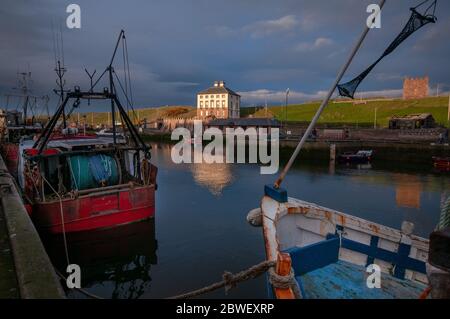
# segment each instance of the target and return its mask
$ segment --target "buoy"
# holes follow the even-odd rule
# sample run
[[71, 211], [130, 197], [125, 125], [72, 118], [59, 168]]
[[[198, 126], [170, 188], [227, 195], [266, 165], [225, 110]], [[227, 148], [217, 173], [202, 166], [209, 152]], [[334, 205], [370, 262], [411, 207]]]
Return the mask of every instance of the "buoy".
[[261, 227], [262, 225], [262, 213], [260, 208], [257, 208], [250, 211], [247, 216], [247, 220], [249, 224], [255, 227]]

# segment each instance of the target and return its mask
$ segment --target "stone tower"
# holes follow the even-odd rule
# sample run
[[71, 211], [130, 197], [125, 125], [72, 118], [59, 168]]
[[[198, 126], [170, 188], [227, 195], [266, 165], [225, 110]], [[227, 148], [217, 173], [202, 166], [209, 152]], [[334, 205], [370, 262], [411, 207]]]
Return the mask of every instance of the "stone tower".
[[410, 99], [418, 99], [428, 97], [429, 93], [429, 78], [427, 75], [426, 77], [420, 78], [405, 78], [403, 86], [403, 99], [407, 100]]

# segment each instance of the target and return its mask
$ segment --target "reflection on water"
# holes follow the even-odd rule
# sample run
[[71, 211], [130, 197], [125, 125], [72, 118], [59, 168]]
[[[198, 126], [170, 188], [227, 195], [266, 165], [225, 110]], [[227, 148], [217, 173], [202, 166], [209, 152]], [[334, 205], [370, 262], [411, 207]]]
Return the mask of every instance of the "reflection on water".
[[[262, 261], [265, 255], [261, 229], [248, 226], [246, 219], [247, 212], [259, 205], [263, 190], [263, 185], [273, 183], [275, 175], [260, 175], [259, 165], [217, 164], [173, 164], [170, 157], [171, 145], [155, 144], [152, 151], [152, 160], [159, 168], [155, 220], [98, 232], [69, 235], [69, 253], [71, 262], [80, 264], [82, 271], [82, 285], [90, 292], [104, 297], [123, 298], [159, 298], [171, 296], [202, 287], [220, 280], [224, 270], [236, 272]], [[439, 222], [441, 202], [448, 200], [450, 186], [450, 175], [434, 174], [431, 167], [406, 168], [401, 164], [388, 163], [381, 168], [376, 161], [370, 165], [329, 167], [329, 163], [302, 162], [292, 168], [283, 185], [288, 191], [289, 196], [312, 202], [391, 227], [399, 229], [403, 220], [413, 222], [416, 226], [414, 233], [426, 238]], [[266, 298], [266, 280], [262, 277], [237, 286], [226, 295], [221, 290], [204, 296], [211, 298]], [[62, 240], [53, 238], [46, 241], [51, 257], [61, 271], [65, 269]], [[68, 296], [78, 298], [84, 297], [71, 291]]]
[[[154, 219], [109, 229], [90, 232], [67, 234], [69, 261], [80, 266], [82, 273], [81, 280], [82, 287], [102, 297], [111, 298], [131, 299], [138, 298], [151, 286], [152, 279], [151, 275], [151, 267], [157, 263], [157, 258], [156, 254], [157, 242], [155, 238], [155, 229]], [[48, 252], [54, 264], [61, 273], [65, 274], [66, 263], [62, 236], [44, 236], [44, 240]], [[78, 297], [76, 291], [70, 289], [69, 296]]]
[[[215, 156], [219, 156], [223, 159], [223, 163], [219, 163], [213, 162], [213, 157], [209, 158], [208, 156], [204, 158], [205, 162], [201, 163], [194, 163], [190, 165], [194, 181], [198, 184], [202, 186], [207, 188], [212, 194], [216, 196], [220, 196], [224, 188], [231, 184], [233, 181], [233, 177], [231, 169], [231, 165], [225, 163], [225, 158], [224, 154], [215, 153]], [[201, 153], [201, 150], [194, 150], [194, 153]], [[209, 162], [212, 164], [207, 164]]]
[[393, 179], [396, 186], [396, 202], [399, 207], [403, 207], [420, 209], [421, 203], [422, 184], [420, 180], [417, 176], [402, 174], [393, 174]]

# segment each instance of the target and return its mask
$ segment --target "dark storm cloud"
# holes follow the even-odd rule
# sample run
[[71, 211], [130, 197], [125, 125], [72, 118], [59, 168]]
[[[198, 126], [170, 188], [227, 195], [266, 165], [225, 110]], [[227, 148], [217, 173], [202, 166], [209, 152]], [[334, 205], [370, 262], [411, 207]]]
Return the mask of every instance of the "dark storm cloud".
[[[100, 72], [107, 66], [120, 28], [126, 29], [135, 100], [139, 106], [178, 104], [194, 104], [196, 92], [211, 84], [214, 79], [225, 79], [233, 89], [243, 93], [243, 104], [265, 101], [280, 102], [285, 88], [291, 89], [293, 99], [302, 100], [318, 98], [329, 85], [346, 57], [352, 45], [361, 32], [367, 16], [366, 6], [377, 1], [349, 0], [327, 1], [300, 0], [188, 1], [110, 1], [105, 0], [43, 1], [3, 0], [0, 12], [0, 33], [2, 44], [0, 48], [0, 93], [10, 92], [16, 84], [16, 72], [31, 69], [33, 76], [33, 89], [35, 94], [50, 94], [55, 84], [52, 26], [63, 24], [65, 60], [68, 71], [66, 79], [69, 87], [76, 85], [86, 88], [89, 82], [83, 68]], [[449, 68], [450, 45], [448, 38], [450, 27], [450, 4], [446, 1], [439, 1], [437, 14], [440, 20], [437, 24], [426, 27], [404, 43], [398, 50], [379, 65], [360, 88], [365, 91], [385, 91], [385, 95], [398, 93], [404, 76], [418, 76], [429, 74], [432, 84], [440, 83], [443, 88], [450, 83]], [[350, 78], [376, 59], [401, 29], [410, 16], [408, 8], [416, 4], [418, 0], [388, 1], [382, 15], [382, 28], [371, 32], [345, 78]], [[66, 6], [71, 3], [80, 4], [82, 12], [82, 29], [70, 30], [65, 27]]]

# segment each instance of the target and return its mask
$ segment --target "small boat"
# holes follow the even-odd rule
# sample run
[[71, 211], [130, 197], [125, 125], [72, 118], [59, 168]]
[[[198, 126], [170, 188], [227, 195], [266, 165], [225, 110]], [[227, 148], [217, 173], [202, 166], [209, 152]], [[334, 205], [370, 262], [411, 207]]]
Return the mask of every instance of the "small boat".
[[372, 151], [374, 150], [361, 150], [355, 153], [353, 152], [347, 152], [343, 153], [338, 156], [338, 161], [339, 163], [360, 164], [364, 164], [369, 163], [372, 161], [374, 152]]
[[[97, 137], [106, 138], [113, 138], [114, 133], [112, 129], [103, 129], [95, 133]], [[116, 137], [119, 138], [124, 139], [125, 137], [122, 131], [123, 130], [118, 129], [116, 132]]]
[[[277, 261], [284, 254], [290, 262], [303, 299], [417, 299], [427, 287], [426, 264], [428, 257], [429, 240], [412, 235], [412, 225], [405, 222], [402, 230], [397, 230], [327, 208], [292, 198], [282, 201], [278, 201], [266, 195], [262, 201], [261, 208], [263, 220], [263, 230], [267, 259]], [[373, 264], [378, 265], [381, 269], [380, 288], [370, 288], [367, 281], [371, 273], [367, 267]], [[269, 282], [269, 297], [284, 298], [295, 298], [294, 292], [290, 289], [273, 288]]]
[[450, 157], [433, 157], [433, 166], [438, 170], [444, 172], [449, 172], [450, 170]]
[[[34, 116], [30, 118], [27, 115], [33, 107], [35, 113], [38, 109], [37, 101], [45, 100], [46, 105], [39, 108], [48, 108], [49, 96], [39, 97], [31, 95], [27, 84], [32, 83], [31, 72], [28, 73], [21, 73], [22, 77], [19, 81], [18, 86], [21, 87], [22, 93], [18, 95], [5, 95], [7, 100], [6, 110], [0, 109], [0, 154], [2, 155], [9, 172], [15, 177], [17, 177], [18, 161], [19, 154], [18, 151], [20, 139], [25, 136], [32, 136], [41, 132], [42, 131], [44, 122], [41, 115], [42, 124]], [[9, 98], [17, 98], [19, 105], [22, 104], [20, 110], [8, 110]], [[30, 102], [34, 100], [34, 104]]]

